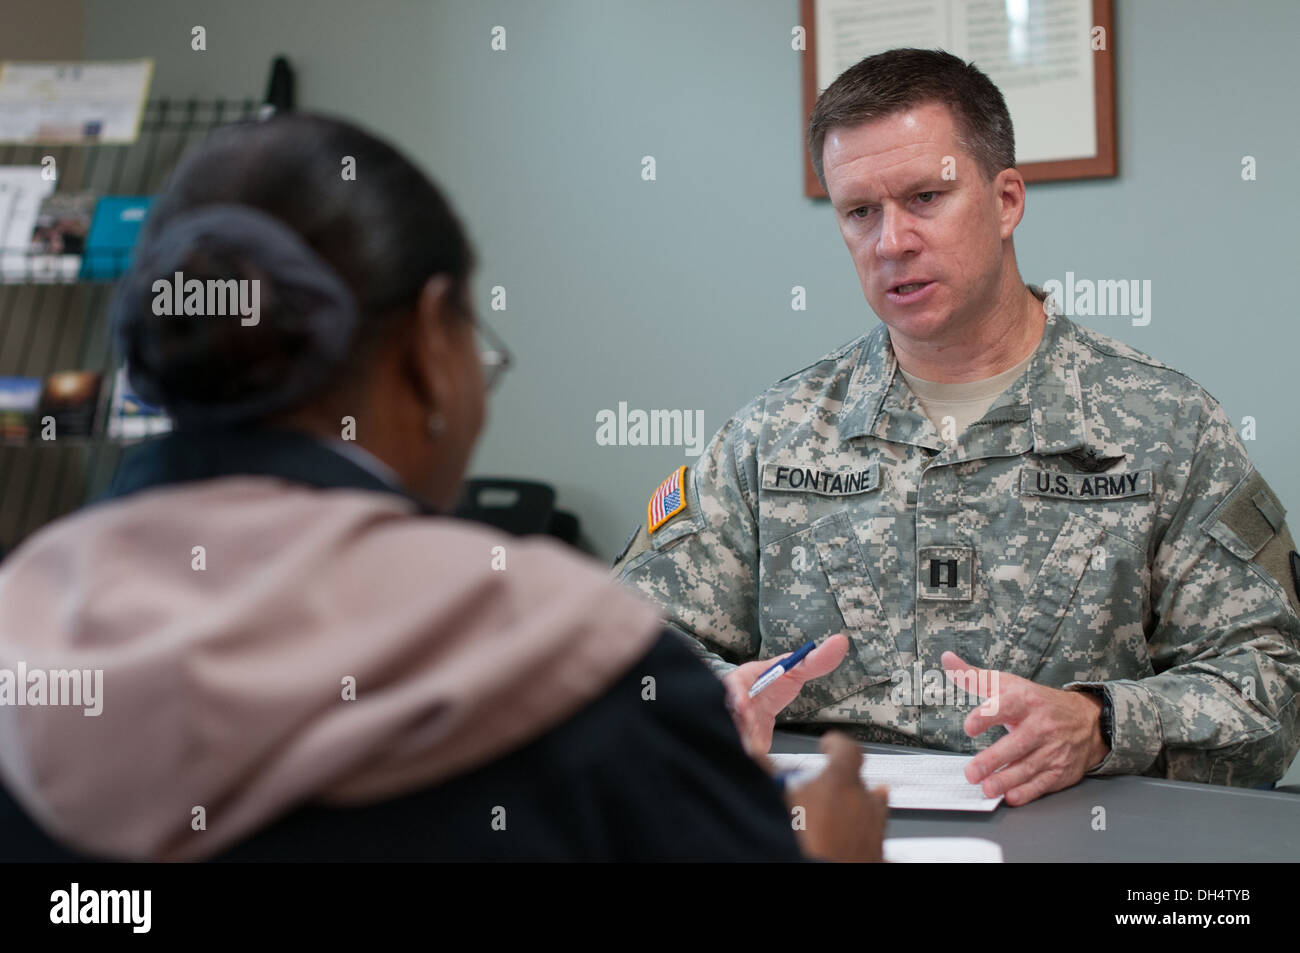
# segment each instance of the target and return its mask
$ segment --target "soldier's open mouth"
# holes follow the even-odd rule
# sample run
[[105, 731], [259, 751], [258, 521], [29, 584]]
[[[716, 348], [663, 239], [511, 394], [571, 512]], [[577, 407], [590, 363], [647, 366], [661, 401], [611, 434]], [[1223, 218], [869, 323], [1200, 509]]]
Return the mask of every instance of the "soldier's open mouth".
[[895, 286], [887, 291], [887, 296], [893, 303], [904, 304], [911, 303], [929, 295], [935, 284], [932, 280], [923, 282], [916, 282]]

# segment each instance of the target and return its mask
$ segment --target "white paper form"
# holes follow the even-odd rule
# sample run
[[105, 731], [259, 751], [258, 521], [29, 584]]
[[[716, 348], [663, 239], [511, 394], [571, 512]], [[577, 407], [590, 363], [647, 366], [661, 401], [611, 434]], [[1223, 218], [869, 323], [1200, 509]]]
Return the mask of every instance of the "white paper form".
[[983, 838], [931, 837], [908, 837], [904, 838], [886, 838], [883, 842], [884, 861], [894, 863], [1004, 863], [1002, 848], [997, 843]]
[[[895, 809], [990, 812], [1004, 799], [1001, 795], [995, 798], [985, 797], [980, 786], [967, 781], [963, 772], [971, 757], [939, 755], [892, 755], [868, 753], [863, 758], [862, 777], [868, 787], [883, 785], [889, 788], [889, 808]], [[817, 774], [826, 766], [827, 756], [819, 753], [793, 754], [768, 755], [777, 771], [797, 773], [794, 782]]]
[[45, 177], [41, 166], [0, 166], [0, 282], [24, 282], [30, 279], [30, 241], [42, 200], [55, 190], [55, 182]]

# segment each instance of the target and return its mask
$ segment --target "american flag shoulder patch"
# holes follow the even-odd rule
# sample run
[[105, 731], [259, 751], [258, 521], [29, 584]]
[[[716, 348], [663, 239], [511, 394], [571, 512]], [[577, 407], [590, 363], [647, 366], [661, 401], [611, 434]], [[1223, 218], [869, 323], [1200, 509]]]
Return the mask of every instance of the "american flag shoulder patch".
[[652, 496], [648, 505], [647, 524], [647, 533], [652, 534], [674, 516], [686, 508], [685, 481], [687, 466], [682, 465], [660, 484]]

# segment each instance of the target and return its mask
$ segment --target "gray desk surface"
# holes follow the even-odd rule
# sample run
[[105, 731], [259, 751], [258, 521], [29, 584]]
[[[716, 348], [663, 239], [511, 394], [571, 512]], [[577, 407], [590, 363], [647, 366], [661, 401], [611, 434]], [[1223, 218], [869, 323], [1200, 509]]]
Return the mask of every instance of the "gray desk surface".
[[[892, 811], [885, 837], [933, 836], [980, 837], [1000, 843], [1006, 861], [1102, 861], [1106, 862], [1163, 861], [1300, 861], [1300, 795], [1130, 776], [1086, 779], [1076, 785], [1020, 807], [1009, 807], [1004, 803], [991, 813]], [[805, 752], [818, 750], [816, 737], [777, 730], [772, 752]], [[941, 753], [880, 744], [862, 744], [863, 751], [898, 754]], [[1105, 830], [1093, 830], [1094, 808], [1105, 808]]]

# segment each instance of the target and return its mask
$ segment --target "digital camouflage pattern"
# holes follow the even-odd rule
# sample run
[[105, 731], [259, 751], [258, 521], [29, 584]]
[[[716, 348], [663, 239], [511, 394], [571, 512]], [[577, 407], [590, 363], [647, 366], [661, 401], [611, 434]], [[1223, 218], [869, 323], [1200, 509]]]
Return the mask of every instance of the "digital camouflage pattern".
[[973, 704], [942, 704], [941, 693], [907, 691], [951, 649], [971, 665], [1014, 673], [1052, 687], [1102, 690], [1114, 705], [1112, 751], [1093, 774], [1139, 773], [1234, 785], [1256, 785], [1280, 778], [1300, 747], [1300, 622], [1283, 507], [1252, 466], [1231, 422], [1215, 400], [1189, 378], [1127, 346], [1051, 313], [1028, 370], [948, 447], [898, 371], [885, 325], [774, 385], [726, 422], [688, 473], [687, 507], [650, 536], [641, 526], [614, 568], [623, 582], [648, 596], [716, 671], [790, 651], [805, 641], [845, 631], [853, 646], [838, 670], [807, 685], [780, 722], [848, 726], [859, 738], [974, 752], [1003, 736], [1001, 727], [970, 740], [960, 726]]

